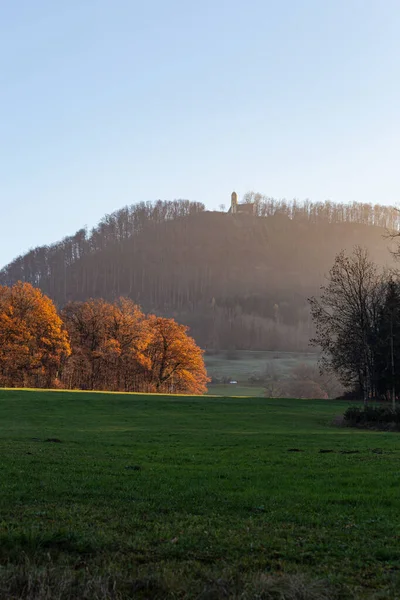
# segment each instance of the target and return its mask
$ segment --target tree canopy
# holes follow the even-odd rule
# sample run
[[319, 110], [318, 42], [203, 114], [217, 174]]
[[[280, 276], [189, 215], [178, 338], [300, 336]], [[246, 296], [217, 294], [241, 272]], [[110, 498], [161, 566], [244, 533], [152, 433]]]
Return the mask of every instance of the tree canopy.
[[39, 290], [28, 283], [20, 282], [11, 287], [0, 286], [0, 385], [7, 386], [24, 386], [47, 387], [54, 381], [63, 365], [71, 353], [70, 346], [67, 333], [52, 301]]
[[11, 287], [0, 287], [0, 385], [13, 387], [17, 386], [52, 387], [121, 391], [138, 391], [170, 393], [175, 392], [203, 394], [206, 390], [208, 379], [201, 350], [187, 333], [187, 327], [180, 325], [173, 320], [154, 316], [146, 316], [131, 299], [121, 298], [112, 303], [99, 299], [68, 303], [59, 316], [51, 300], [39, 290], [26, 283], [18, 283]]

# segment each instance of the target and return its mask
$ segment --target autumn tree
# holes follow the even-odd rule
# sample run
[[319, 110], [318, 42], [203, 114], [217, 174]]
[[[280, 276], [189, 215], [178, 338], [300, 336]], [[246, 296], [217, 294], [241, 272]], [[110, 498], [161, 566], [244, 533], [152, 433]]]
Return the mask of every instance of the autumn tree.
[[133, 391], [138, 389], [143, 379], [142, 374], [150, 365], [147, 350], [151, 337], [148, 323], [141, 309], [131, 300], [127, 298], [121, 298], [113, 304], [113, 313], [109, 331], [113, 354], [109, 363], [114, 375], [116, 390]]
[[145, 322], [145, 318], [139, 307], [129, 299], [122, 298], [112, 304], [100, 299], [70, 303], [64, 309], [62, 315], [71, 339], [72, 354], [64, 374], [64, 381], [68, 388], [81, 388], [134, 391], [137, 380], [148, 363], [144, 354], [149, 338], [148, 328]]
[[52, 301], [39, 290], [28, 283], [19, 282], [11, 287], [0, 286], [0, 385], [15, 387], [20, 386], [51, 387], [59, 375], [60, 369], [71, 352], [67, 333]]
[[107, 336], [106, 331], [108, 322], [112, 319], [111, 305], [102, 300], [88, 300], [90, 301], [69, 303], [62, 312], [62, 317], [70, 337], [72, 350], [72, 354], [63, 373], [63, 382], [68, 388], [91, 389], [107, 389], [102, 385], [104, 378], [104, 354], [107, 349]]
[[146, 373], [146, 377], [149, 389], [156, 392], [201, 394], [206, 392], [208, 379], [204, 363], [202, 350], [198, 347], [193, 339], [187, 334], [188, 328], [177, 323], [172, 319], [150, 316], [148, 322], [151, 338], [145, 353], [149, 360], [149, 366]]
[[67, 388], [99, 389], [118, 391], [126, 391], [202, 393], [206, 390], [207, 376], [201, 350], [187, 334], [187, 328], [170, 319], [151, 316], [147, 318], [132, 300], [121, 298], [112, 304], [102, 300], [69, 303], [65, 308], [62, 315], [71, 339], [72, 354], [64, 371], [63, 381]]

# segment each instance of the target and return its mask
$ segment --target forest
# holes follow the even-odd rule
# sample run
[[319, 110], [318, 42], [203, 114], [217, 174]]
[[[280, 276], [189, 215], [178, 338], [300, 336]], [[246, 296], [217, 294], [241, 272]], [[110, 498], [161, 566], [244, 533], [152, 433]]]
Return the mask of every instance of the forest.
[[102, 298], [112, 302], [122, 296], [129, 298], [146, 312], [174, 319], [188, 326], [197, 343], [204, 348], [221, 349], [302, 351], [308, 349], [314, 330], [307, 298], [316, 295], [338, 252], [351, 249], [357, 244], [367, 248], [373, 261], [382, 266], [393, 264], [386, 232], [399, 230], [400, 214], [394, 207], [359, 203], [340, 204], [327, 201], [319, 203], [279, 200], [248, 192], [242, 201], [254, 204], [254, 215], [227, 214], [222, 206], [220, 211], [207, 211], [204, 204], [187, 200], [161, 201], [133, 204], [106, 216], [90, 231], [83, 229], [53, 245], [37, 247], [18, 257], [0, 271], [0, 284], [10, 286], [19, 281], [30, 283], [51, 298], [60, 310], [69, 302], [84, 301], [90, 298]]

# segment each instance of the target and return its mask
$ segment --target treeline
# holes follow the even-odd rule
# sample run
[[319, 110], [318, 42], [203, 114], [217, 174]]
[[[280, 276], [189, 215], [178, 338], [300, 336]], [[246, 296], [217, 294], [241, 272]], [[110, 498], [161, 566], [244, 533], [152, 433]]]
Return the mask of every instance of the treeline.
[[201, 350], [187, 334], [187, 328], [173, 320], [152, 315], [146, 316], [131, 299], [121, 298], [112, 303], [100, 299], [68, 303], [59, 315], [51, 300], [38, 289], [27, 283], [20, 282], [11, 287], [0, 286], [0, 387], [28, 387], [178, 393], [205, 393], [208, 380]]
[[316, 333], [313, 343], [322, 349], [323, 353], [321, 366], [325, 371], [337, 374], [343, 384], [354, 397], [363, 397], [365, 402], [371, 399], [391, 399], [394, 405], [400, 395], [400, 281], [397, 273], [380, 270], [369, 257], [364, 249], [356, 248], [350, 256], [342, 252], [337, 256], [329, 274], [328, 282], [322, 289], [321, 295], [310, 299], [312, 315], [316, 326]]
[[350, 248], [359, 243], [369, 248], [374, 259], [379, 265], [388, 260], [387, 244], [382, 236], [386, 228], [398, 228], [399, 213], [393, 208], [368, 205], [335, 205], [329, 202], [319, 204], [279, 201], [251, 193], [244, 198], [255, 203], [257, 217], [205, 211], [204, 204], [185, 201], [143, 203], [125, 208], [105, 217], [91, 232], [82, 230], [54, 245], [37, 248], [18, 258], [0, 271], [0, 284], [11, 285], [18, 281], [29, 282], [50, 297], [61, 310], [68, 302], [84, 301], [90, 298], [103, 298], [110, 302], [121, 296], [129, 298], [146, 312], [174, 318], [190, 327], [193, 336], [203, 348], [306, 351], [313, 329], [306, 299], [318, 289], [336, 254], [342, 248]]
[[[84, 228], [52, 245], [38, 247], [17, 258], [0, 271], [0, 284], [11, 285], [17, 281], [28, 282], [49, 294], [58, 302], [64, 302], [73, 294], [79, 294], [79, 288], [85, 290], [89, 283], [83, 280], [79, 281], [78, 269], [74, 269], [74, 265], [85, 262], [85, 258], [100, 254], [110, 246], [116, 251], [128, 240], [141, 234], [150, 235], [157, 226], [169, 221], [180, 220], [205, 210], [205, 205], [184, 200], [164, 201], [141, 203], [126, 207], [106, 216], [89, 232]], [[109, 285], [114, 290], [119, 287], [116, 281], [117, 272], [103, 274], [102, 291], [110, 292]], [[99, 273], [94, 273], [91, 283], [94, 287], [94, 291], [98, 291]]]
[[284, 199], [278, 200], [258, 193], [250, 192], [244, 195], [244, 203], [253, 203], [255, 215], [264, 217], [279, 214], [285, 215], [291, 219], [305, 221], [317, 224], [322, 222], [337, 223], [353, 223], [379, 227], [391, 230], [400, 230], [400, 213], [395, 207], [375, 204], [355, 202], [351, 203], [335, 203], [330, 201], [318, 202], [292, 200], [288, 201]]

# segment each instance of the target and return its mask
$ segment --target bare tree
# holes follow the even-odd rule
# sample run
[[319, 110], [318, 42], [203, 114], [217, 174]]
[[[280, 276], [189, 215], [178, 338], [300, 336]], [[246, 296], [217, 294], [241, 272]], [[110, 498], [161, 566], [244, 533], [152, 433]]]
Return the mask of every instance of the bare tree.
[[273, 362], [267, 362], [265, 370], [263, 374], [264, 384], [264, 393], [266, 397], [273, 398], [279, 398], [284, 396], [284, 385], [282, 373], [278, 370]]
[[288, 378], [287, 385], [287, 391], [289, 396], [299, 398], [336, 398], [343, 393], [343, 389], [334, 372], [320, 372], [317, 366], [313, 364], [299, 363], [292, 370]]
[[309, 300], [313, 319], [316, 326], [316, 334], [311, 343], [322, 348], [321, 369], [337, 373], [340, 380], [346, 387], [358, 387], [365, 402], [376, 394], [376, 345], [378, 334], [378, 321], [384, 293], [384, 278], [370, 260], [366, 251], [357, 246], [350, 257], [341, 252], [336, 258], [328, 278], [328, 284], [322, 287], [320, 299], [313, 297]]

